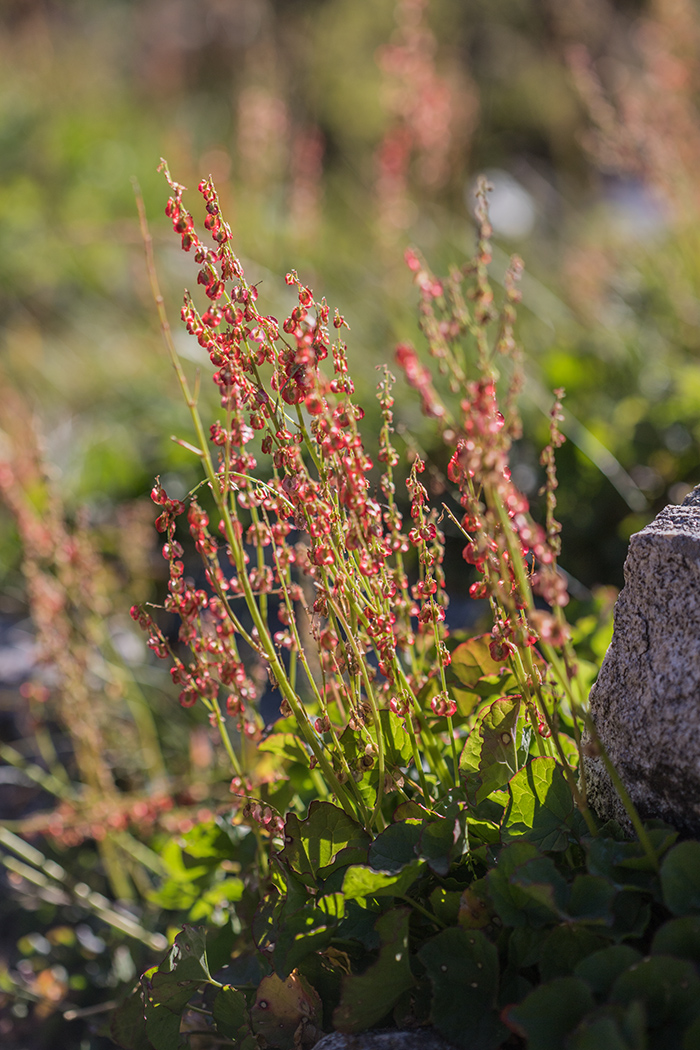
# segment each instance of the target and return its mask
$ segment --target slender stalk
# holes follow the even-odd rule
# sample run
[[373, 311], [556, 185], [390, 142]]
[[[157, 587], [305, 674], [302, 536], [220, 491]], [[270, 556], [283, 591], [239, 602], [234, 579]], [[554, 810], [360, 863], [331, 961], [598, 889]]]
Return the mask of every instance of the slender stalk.
[[409, 905], [422, 914], [434, 924], [442, 929], [446, 929], [446, 924], [439, 919], [434, 913], [429, 911], [424, 905], [404, 893], [400, 898], [408, 903]]
[[245, 774], [233, 747], [217, 698], [212, 701], [212, 707], [220, 737], [230, 761], [235, 777], [241, 777]]

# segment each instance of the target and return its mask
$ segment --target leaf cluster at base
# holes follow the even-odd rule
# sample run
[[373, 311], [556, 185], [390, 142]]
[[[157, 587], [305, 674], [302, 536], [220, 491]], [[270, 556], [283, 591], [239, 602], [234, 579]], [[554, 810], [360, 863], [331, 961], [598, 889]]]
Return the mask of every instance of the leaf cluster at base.
[[591, 835], [575, 807], [561, 768], [552, 758], [532, 758], [507, 784], [478, 799], [482, 782], [473, 772], [429, 814], [405, 816], [398, 808], [393, 822], [373, 839], [341, 809], [328, 802], [312, 802], [306, 819], [287, 817], [284, 848], [273, 857], [273, 869], [249, 923], [236, 935], [189, 925], [178, 935], [165, 961], [142, 976], [139, 986], [112, 1015], [111, 1036], [125, 1050], [169, 1050], [189, 1044], [188, 1034], [206, 1032], [238, 1050], [305, 1050], [331, 1029], [354, 1033], [377, 1027], [413, 1028], [432, 1025], [456, 1048], [480, 1050], [525, 1046], [532, 1050], [693, 1050], [700, 1045], [700, 841], [677, 842], [676, 831], [656, 821], [647, 825], [657, 864], [612, 821]]

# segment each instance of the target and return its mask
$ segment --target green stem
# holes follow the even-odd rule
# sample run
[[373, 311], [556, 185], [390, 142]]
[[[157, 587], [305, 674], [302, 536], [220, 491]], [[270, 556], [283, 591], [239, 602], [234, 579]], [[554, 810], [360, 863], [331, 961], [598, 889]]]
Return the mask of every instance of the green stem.
[[408, 695], [411, 699], [420, 728], [421, 739], [430, 768], [437, 781], [444, 785], [451, 781], [448, 769], [440, 753], [433, 735], [425, 720], [420, 704], [412, 689], [400, 664], [396, 660], [396, 668], [400, 682]]
[[[438, 658], [438, 662], [442, 693], [447, 697], [447, 687], [443, 657], [442, 658], [440, 647], [441, 642], [438, 625], [436, 607], [435, 603], [431, 601], [431, 607], [432, 621], [436, 651]], [[453, 769], [452, 786], [456, 787], [458, 783], [458, 759], [456, 739], [453, 726], [452, 717], [447, 717], [448, 732], [450, 739], [453, 763]]]
[[421, 913], [434, 924], [442, 929], [446, 928], [446, 924], [440, 920], [437, 916], [416, 900], [407, 895], [404, 894], [399, 897], [408, 903], [412, 907]]
[[351, 631], [338, 606], [334, 605], [334, 612], [343, 627], [346, 637], [346, 642], [350, 643], [363, 680], [366, 696], [371, 708], [377, 740], [378, 775], [377, 799], [370, 818], [370, 824], [376, 820], [382, 831], [385, 825], [381, 810], [384, 787], [384, 772], [385, 768], [384, 743], [381, 722], [375, 696], [368, 674], [366, 661], [360, 651], [355, 638], [355, 633]]
[[212, 701], [212, 708], [221, 740], [228, 755], [235, 777], [243, 777], [243, 769], [233, 747], [217, 698]]

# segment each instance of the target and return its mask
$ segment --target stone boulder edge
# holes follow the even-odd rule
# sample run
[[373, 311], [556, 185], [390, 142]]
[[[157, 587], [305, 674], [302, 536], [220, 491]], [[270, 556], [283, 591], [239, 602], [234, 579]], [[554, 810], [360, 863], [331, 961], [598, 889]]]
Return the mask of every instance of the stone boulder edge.
[[[615, 605], [613, 638], [590, 696], [590, 708], [600, 739], [628, 790], [643, 819], [661, 818], [683, 832], [700, 836], [700, 485], [677, 506], [668, 506], [640, 532], [632, 536], [624, 570], [626, 582]], [[631, 825], [599, 757], [584, 759], [589, 804], [602, 820], [613, 818], [629, 829]]]

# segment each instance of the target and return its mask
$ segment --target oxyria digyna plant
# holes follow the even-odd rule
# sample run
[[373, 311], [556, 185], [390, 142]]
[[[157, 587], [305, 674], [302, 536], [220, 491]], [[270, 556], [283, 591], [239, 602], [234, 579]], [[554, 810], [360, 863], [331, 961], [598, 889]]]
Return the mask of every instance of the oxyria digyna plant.
[[[152, 489], [169, 577], [164, 605], [132, 608], [156, 655], [169, 660], [182, 706], [203, 705], [231, 763], [233, 806], [228, 816], [183, 837], [180, 848], [209, 878], [220, 872], [217, 929], [186, 926], [163, 963], [149, 971], [112, 1020], [112, 1035], [122, 1047], [167, 1049], [187, 1033], [201, 1032], [243, 1049], [311, 1047], [324, 1031], [433, 1024], [455, 1045], [486, 1050], [527, 1044], [553, 1050], [603, 1016], [618, 1025], [618, 983], [636, 968], [654, 898], [660, 922], [679, 906], [669, 900], [663, 873], [685, 863], [669, 829], [642, 825], [585, 712], [589, 677], [579, 666], [564, 612], [569, 593], [558, 563], [555, 450], [561, 443], [562, 391], [554, 391], [547, 445], [542, 453], [544, 522], [538, 525], [510, 475], [509, 455], [522, 430], [517, 406], [524, 362], [513, 331], [522, 263], [513, 257], [497, 302], [487, 272], [491, 261], [486, 182], [478, 186], [476, 256], [439, 279], [412, 249], [405, 253], [419, 296], [424, 359], [406, 342], [396, 348], [395, 359], [433, 426], [434, 465], [394, 423], [394, 378], [386, 367], [378, 373], [379, 435], [368, 448], [348, 362], [347, 322], [293, 272], [286, 274], [290, 312], [280, 320], [265, 311], [257, 286], [247, 281], [211, 179], [200, 182], [208, 238], [199, 235], [180, 186], [162, 163], [171, 192], [166, 211], [196, 267], [197, 295], [185, 294], [181, 321], [209, 358], [218, 407], [212, 422], [203, 420], [200, 378], [190, 381], [175, 349], [160, 293], [143, 206], [139, 201], [151, 280], [167, 345], [195, 431], [183, 444], [201, 464], [202, 479], [185, 498], [172, 498], [158, 479]], [[589, 812], [580, 758], [584, 728], [589, 751], [602, 755], [639, 836], [632, 842]], [[476, 632], [449, 616], [444, 537], [459, 543], [471, 598], [482, 600]], [[596, 952], [612, 967], [605, 989], [575, 968]], [[552, 1040], [535, 1042], [541, 1011], [555, 1016]], [[275, 716], [266, 725], [259, 710], [262, 695], [276, 699]], [[636, 870], [632, 889], [618, 871], [626, 863]]]

